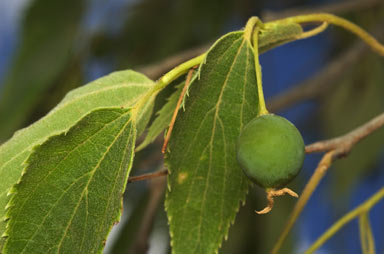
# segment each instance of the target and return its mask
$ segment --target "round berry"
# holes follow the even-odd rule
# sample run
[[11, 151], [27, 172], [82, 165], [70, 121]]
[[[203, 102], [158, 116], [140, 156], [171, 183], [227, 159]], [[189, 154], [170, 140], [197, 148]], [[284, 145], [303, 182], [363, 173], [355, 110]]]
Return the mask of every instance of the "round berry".
[[305, 153], [305, 147], [303, 139], [300, 133], [294, 125], [285, 118], [272, 114], [267, 114], [255, 118], [248, 123], [242, 130], [238, 139], [237, 148], [237, 158], [240, 165], [246, 175], [254, 182], [264, 188], [278, 188], [283, 186], [290, 182], [299, 172], [303, 164]]

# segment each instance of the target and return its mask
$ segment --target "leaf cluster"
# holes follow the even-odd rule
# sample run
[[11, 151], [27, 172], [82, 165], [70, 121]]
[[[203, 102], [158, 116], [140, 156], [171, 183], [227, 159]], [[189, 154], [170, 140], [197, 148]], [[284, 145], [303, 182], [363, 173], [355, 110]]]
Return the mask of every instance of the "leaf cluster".
[[[242, 173], [236, 160], [236, 141], [244, 125], [257, 115], [263, 98], [257, 85], [262, 76], [255, 74], [258, 68], [258, 54], [283, 44], [308, 37], [323, 31], [329, 22], [342, 26], [365, 38], [364, 31], [339, 18], [324, 13], [311, 16], [300, 16], [264, 24], [253, 18], [252, 27], [229, 33], [218, 39], [207, 52], [176, 67], [156, 82], [139, 73], [130, 70], [113, 73], [72, 91], [47, 115], [28, 127], [15, 133], [13, 137], [0, 147], [0, 208], [0, 216], [5, 218], [0, 224], [0, 250], [4, 253], [94, 253], [102, 251], [106, 238], [112, 227], [121, 218], [122, 198], [131, 169], [135, 153], [154, 141], [169, 125], [173, 113], [179, 111], [165, 158], [165, 163], [169, 172], [165, 205], [170, 226], [172, 253], [217, 253], [247, 194], [249, 181]], [[176, 89], [155, 116], [155, 120], [150, 123], [156, 97], [167, 85], [175, 85]], [[181, 108], [177, 103], [186, 82], [175, 84], [190, 68], [200, 65], [187, 89]], [[372, 249], [369, 221], [364, 213], [361, 218], [361, 226], [366, 250]], [[310, 31], [303, 31], [301, 23], [312, 21], [322, 22], [321, 26]], [[136, 145], [138, 138], [146, 131], [146, 137], [142, 143]], [[256, 48], [251, 39], [255, 32], [258, 37]], [[373, 45], [373, 49], [384, 51], [380, 46]]]

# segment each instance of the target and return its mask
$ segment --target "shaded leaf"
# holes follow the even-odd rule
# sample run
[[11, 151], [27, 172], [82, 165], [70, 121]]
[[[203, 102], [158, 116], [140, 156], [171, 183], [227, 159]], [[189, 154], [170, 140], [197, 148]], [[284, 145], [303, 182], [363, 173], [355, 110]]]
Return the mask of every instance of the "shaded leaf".
[[168, 127], [172, 119], [172, 116], [177, 105], [178, 100], [185, 84], [185, 82], [183, 82], [177, 86], [177, 90], [174, 92], [172, 94], [167, 100], [167, 101], [160, 110], [156, 113], [157, 115], [156, 119], [153, 122], [148, 129], [148, 132], [143, 142], [137, 147], [137, 151], [141, 150], [151, 143], [155, 140], [157, 136], [159, 136], [164, 129]]
[[[106, 76], [68, 93], [61, 103], [54, 108], [48, 115], [30, 126], [17, 132], [9, 141], [0, 146], [0, 218], [4, 218], [5, 211], [5, 207], [9, 199], [7, 195], [8, 190], [14, 185], [19, 178], [24, 167], [23, 163], [28, 157], [32, 151], [33, 147], [44, 142], [49, 137], [60, 133], [67, 130], [84, 116], [96, 108], [107, 107], [131, 106], [144, 94], [152, 87], [154, 83], [143, 75], [132, 71], [121, 71]], [[152, 108], [152, 101], [149, 101], [147, 106], [138, 118], [137, 121], [141, 127], [138, 133], [142, 130], [147, 120]], [[4, 233], [5, 223], [2, 219], [0, 222], [0, 235]], [[0, 237], [0, 250], [3, 241]]]
[[93, 111], [82, 119], [67, 132], [51, 137], [44, 143], [35, 147], [33, 152], [27, 161], [27, 165], [20, 182], [11, 190], [15, 194], [9, 203], [7, 215], [8, 221], [6, 230], [7, 240], [3, 248], [4, 253], [92, 253], [101, 252], [106, 237], [113, 225], [119, 220], [122, 200], [122, 196], [133, 159], [136, 134], [136, 128], [129, 109], [106, 108]]
[[200, 79], [195, 79], [190, 88], [190, 96], [186, 102], [186, 111], [180, 113], [176, 122], [169, 145], [170, 152], [168, 152], [166, 161], [169, 167], [168, 189], [166, 201], [166, 207], [170, 225], [171, 243], [174, 253], [216, 253], [232, 222], [239, 208], [240, 202], [244, 201], [247, 190], [248, 181], [240, 169], [236, 159], [235, 145], [241, 128], [255, 116], [257, 111], [257, 93], [253, 57], [253, 53], [248, 42], [244, 40], [242, 31], [228, 34], [217, 41], [206, 57], [206, 61], [200, 69]]
[[4, 86], [1, 92], [0, 107], [0, 118], [3, 122], [0, 126], [0, 141], [4, 141], [7, 138], [18, 128], [22, 125], [28, 115], [38, 102], [42, 93], [52, 86], [65, 68], [73, 55], [73, 51], [75, 39], [78, 35], [78, 29], [81, 22], [85, 4], [85, 0], [52, 1], [48, 0], [34, 0], [27, 11], [22, 26], [22, 35], [20, 48], [17, 53], [11, 67], [10, 71], [5, 80]]

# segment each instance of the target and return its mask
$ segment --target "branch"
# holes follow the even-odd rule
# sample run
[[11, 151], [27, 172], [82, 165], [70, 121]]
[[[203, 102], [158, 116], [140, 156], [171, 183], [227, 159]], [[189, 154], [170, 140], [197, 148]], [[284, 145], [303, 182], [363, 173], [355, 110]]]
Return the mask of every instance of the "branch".
[[166, 169], [162, 170], [160, 170], [156, 172], [152, 173], [144, 174], [142, 175], [129, 177], [127, 183], [131, 183], [133, 182], [146, 180], [156, 178], [162, 176], [164, 176], [168, 174], [168, 170]]
[[[307, 145], [305, 149], [306, 153], [325, 152], [332, 153], [332, 158], [331, 162], [336, 158], [342, 157], [347, 155], [350, 151], [354, 145], [355, 145], [364, 138], [383, 126], [384, 126], [384, 113], [382, 113], [361, 126], [346, 134], [345, 135], [328, 140], [316, 142], [312, 144]], [[129, 177], [128, 183], [150, 179], [168, 175], [168, 169], [164, 169], [153, 173], [144, 174], [142, 175]], [[330, 156], [326, 154], [323, 158], [323, 159], [319, 164], [318, 168], [328, 164], [329, 163], [322, 162], [325, 158]], [[302, 196], [305, 192], [304, 190]], [[299, 199], [298, 203], [301, 201]], [[316, 174], [317, 168], [315, 172]]]
[[[342, 82], [338, 82], [355, 64], [359, 62], [364, 55], [369, 51], [369, 47], [361, 41], [357, 41], [340, 55], [334, 59], [314, 75], [301, 83], [288, 90], [283, 92], [280, 94], [269, 99], [268, 107], [270, 111], [275, 112], [294, 105], [299, 102], [318, 98], [326, 93]], [[382, 39], [384, 38], [382, 19], [373, 29], [375, 37]]]
[[384, 125], [384, 113], [382, 113], [361, 126], [350, 132], [342, 136], [328, 140], [316, 142], [310, 145], [306, 146], [306, 153], [311, 153], [329, 151], [334, 150], [338, 153], [335, 155], [343, 156], [350, 152], [351, 149], [354, 145], [367, 136]]
[[344, 1], [337, 3], [333, 3], [319, 6], [305, 7], [283, 10], [285, 11], [276, 11], [278, 12], [271, 11], [267, 11], [263, 12], [262, 16], [263, 20], [268, 21], [279, 19], [286, 17], [294, 16], [303, 14], [318, 13], [323, 12], [336, 14], [340, 14], [372, 8], [384, 3], [382, 0], [355, 0], [353, 1]]
[[328, 169], [331, 165], [334, 158], [334, 150], [325, 154], [318, 165], [314, 173], [306, 185], [289, 218], [283, 230], [271, 252], [273, 254], [277, 254], [293, 226], [297, 219], [300, 214], [307, 203], [310, 197], [320, 181], [323, 177]]
[[[335, 14], [356, 11], [356, 10], [360, 11], [364, 9], [374, 8], [376, 6], [384, 3], [382, 0], [355, 0], [353, 1], [345, 1], [341, 3], [332, 4], [319, 6], [320, 7], [302, 8], [298, 8], [282, 11], [274, 12], [270, 12], [266, 11], [261, 15], [264, 21], [268, 21], [276, 19], [280, 19], [285, 17], [299, 15], [297, 14], [313, 13], [326, 12]], [[136, 70], [143, 73], [153, 80], [157, 79], [163, 74], [174, 67], [186, 61], [207, 51], [212, 43], [209, 43], [204, 45], [198, 46], [194, 48], [183, 51], [165, 59], [153, 64], [140, 67]]]
[[310, 145], [306, 146], [306, 153], [322, 152], [326, 152], [315, 171], [306, 185], [287, 222], [278, 240], [270, 253], [277, 254], [291, 229], [307, 203], [310, 197], [327, 171], [335, 160], [345, 156], [349, 153], [353, 146], [357, 144], [358, 142], [384, 125], [384, 112], [368, 122], [352, 131], [342, 136], [333, 139], [317, 142]]

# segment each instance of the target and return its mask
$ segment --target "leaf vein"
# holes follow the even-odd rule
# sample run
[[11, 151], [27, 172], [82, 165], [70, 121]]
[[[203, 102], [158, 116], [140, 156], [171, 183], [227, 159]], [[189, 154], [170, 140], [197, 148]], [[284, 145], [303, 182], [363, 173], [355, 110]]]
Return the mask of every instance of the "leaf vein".
[[[107, 125], [112, 123], [118, 120], [121, 116], [120, 116], [104, 126], [94, 133], [85, 139], [83, 142], [76, 146], [71, 149], [73, 150], [67, 151], [68, 154], [60, 160], [56, 167], [49, 172], [40, 182], [36, 184], [34, 189], [28, 195], [21, 206], [19, 210], [21, 210], [23, 209], [25, 204], [38, 188], [48, 176], [56, 170], [62, 162], [66, 160], [72, 153], [77, 151], [79, 147], [83, 145], [89, 140], [103, 130]], [[18, 218], [19, 214], [16, 214], [14, 218], [15, 220]]]
[[[63, 158], [60, 161], [54, 169], [49, 172], [39, 183], [37, 183], [33, 191], [29, 193], [28, 194], [28, 195], [19, 209], [19, 211], [21, 211], [31, 196], [38, 188], [49, 175], [58, 168], [61, 163], [66, 160], [71, 153], [77, 151], [78, 148], [86, 143], [87, 141], [100, 132], [108, 125], [116, 121], [124, 115], [121, 115], [109, 123], [108, 123], [97, 131], [88, 137], [82, 142], [78, 145], [73, 148], [72, 150], [68, 151], [68, 154]], [[41, 222], [40, 225], [35, 231], [31, 238], [32, 239], [40, 229], [43, 224], [52, 211], [52, 210], [55, 206], [61, 199], [72, 186], [78, 182], [78, 181], [92, 172], [87, 172], [87, 173], [80, 177], [72, 183], [53, 205]], [[21, 253], [24, 253], [29, 243], [27, 243], [23, 248]], [[20, 213], [16, 214], [13, 220], [16, 220], [20, 214]]]
[[33, 235], [31, 236], [30, 241], [28, 241], [26, 245], [23, 248], [21, 254], [25, 252], [26, 249], [30, 242], [35, 242], [33, 239], [36, 234], [39, 230], [45, 221], [48, 217], [55, 206], [61, 199], [66, 193], [69, 189], [73, 187], [73, 185], [74, 185], [84, 177], [83, 175], [82, 177], [80, 177], [70, 185], [68, 187], [66, 190], [66, 192], [63, 192], [63, 193], [59, 198], [51, 207], [47, 213], [44, 217], [41, 223], [39, 224], [34, 224], [38, 226]]
[[64, 233], [57, 247], [58, 247], [58, 251], [59, 251], [64, 240], [67, 234], [68, 230], [77, 211], [83, 198], [84, 194], [88, 189], [88, 187], [101, 163], [105, 158], [106, 154], [107, 155], [111, 148], [119, 138], [121, 134], [125, 129], [131, 121], [131, 118], [121, 129], [117, 135], [116, 135], [111, 143], [111, 144], [104, 153], [102, 157], [100, 159], [97, 164], [90, 173], [90, 177], [83, 191], [75, 208], [67, 225]]
[[[222, 122], [222, 121], [219, 115], [220, 107], [222, 101], [222, 97], [227, 86], [230, 75], [239, 55], [242, 48], [242, 46], [245, 40], [244, 39], [241, 45], [240, 45], [238, 50], [230, 67], [226, 76], [222, 87], [220, 93], [218, 100], [216, 104], [216, 109], [213, 120], [213, 127], [212, 129], [210, 143], [209, 142], [210, 150], [210, 155], [208, 171], [206, 179], [206, 182], [204, 186], [204, 192], [202, 200], [201, 211], [203, 211], [206, 203], [206, 198], [208, 187], [207, 182], [208, 184], [211, 174], [212, 168], [213, 148], [214, 144], [213, 143], [215, 135], [216, 129], [216, 124], [217, 120]], [[200, 241], [201, 235], [201, 230], [202, 220], [203, 216], [200, 216], [200, 220], [198, 224], [198, 242]], [[196, 249], [199, 246], [196, 246], [195, 251]]]

